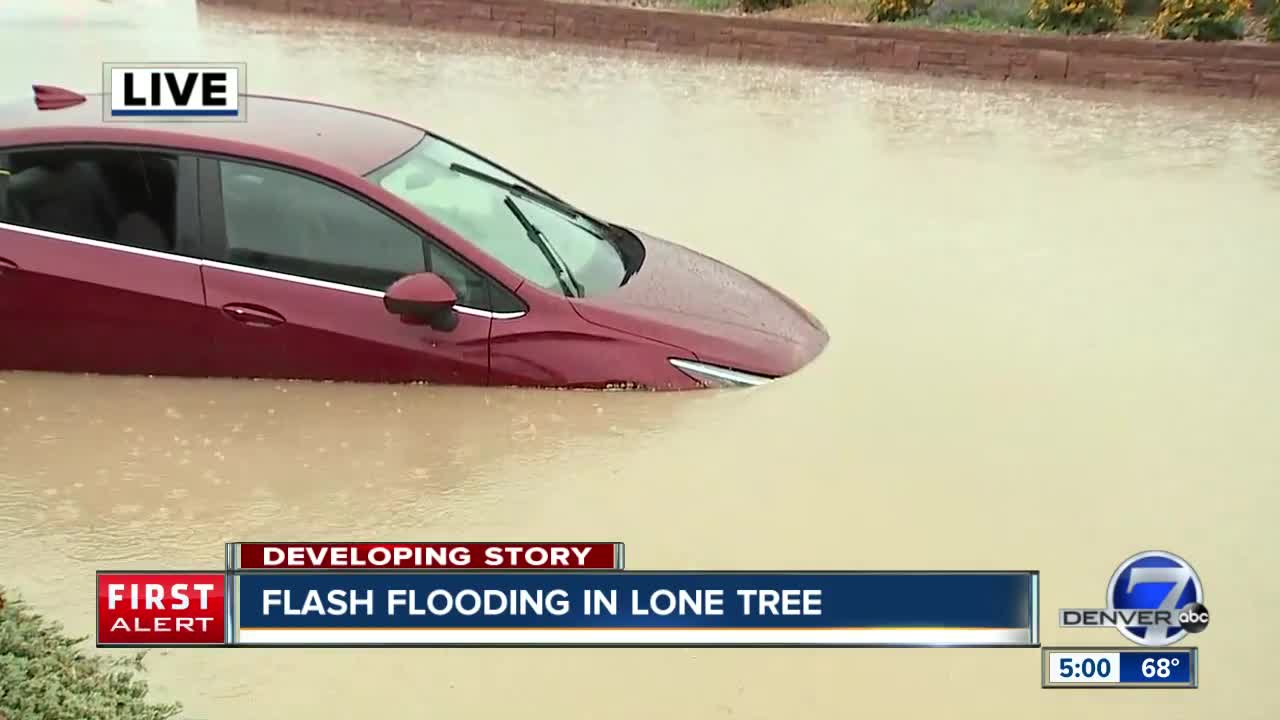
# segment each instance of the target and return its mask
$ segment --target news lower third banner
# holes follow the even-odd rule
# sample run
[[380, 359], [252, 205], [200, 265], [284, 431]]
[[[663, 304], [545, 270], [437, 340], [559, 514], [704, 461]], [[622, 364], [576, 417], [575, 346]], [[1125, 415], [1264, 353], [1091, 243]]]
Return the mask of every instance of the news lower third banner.
[[224, 646], [336, 647], [401, 646], [797, 646], [911, 646], [1038, 647], [1038, 572], [875, 571], [871, 572], [666, 572], [621, 570], [621, 544], [347, 544], [255, 544], [251, 552], [237, 552], [223, 571], [99, 571], [97, 582], [97, 639], [99, 647]]

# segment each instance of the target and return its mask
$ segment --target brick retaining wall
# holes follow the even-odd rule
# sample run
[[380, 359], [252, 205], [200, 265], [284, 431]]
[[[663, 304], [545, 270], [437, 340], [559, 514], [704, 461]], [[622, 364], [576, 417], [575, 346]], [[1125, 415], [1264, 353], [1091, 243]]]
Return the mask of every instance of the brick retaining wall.
[[885, 69], [1004, 80], [1011, 79], [1107, 88], [1130, 88], [1222, 96], [1280, 98], [1280, 44], [1175, 42], [1135, 38], [1040, 36], [917, 29], [880, 25], [847, 25], [533, 0], [197, 0], [203, 4], [348, 18], [446, 30], [549, 39], [639, 50], [748, 61], [773, 61], [825, 67]]

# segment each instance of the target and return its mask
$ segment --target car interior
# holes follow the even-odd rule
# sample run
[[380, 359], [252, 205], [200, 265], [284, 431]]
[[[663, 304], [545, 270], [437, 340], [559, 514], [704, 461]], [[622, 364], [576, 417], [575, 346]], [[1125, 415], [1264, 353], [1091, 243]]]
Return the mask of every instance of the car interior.
[[326, 189], [273, 170], [253, 168], [224, 173], [222, 188], [227, 240], [226, 259], [230, 263], [360, 287], [382, 290], [406, 274], [421, 271], [426, 267], [422, 249], [416, 238], [398, 238], [408, 241], [386, 249], [399, 252], [375, 252], [368, 245], [379, 238], [353, 221], [331, 205], [344, 199], [327, 193]]
[[127, 150], [101, 149], [58, 149], [16, 152], [0, 157], [0, 166], [8, 172], [7, 181], [0, 186], [0, 221], [75, 236], [157, 251], [174, 251], [175, 243], [177, 160], [171, 156]]
[[420, 235], [352, 198], [318, 183], [272, 169], [228, 164], [224, 165], [222, 188], [225, 212], [228, 262], [381, 291], [405, 275], [426, 271], [436, 272], [454, 288], [462, 302], [483, 307], [488, 305], [488, 288], [484, 280], [430, 242], [425, 253]]
[[[482, 278], [436, 247], [424, 254], [420, 237], [377, 214], [333, 205], [356, 200], [318, 191], [315, 183], [299, 181], [283, 172], [241, 166], [239, 172], [228, 173], [223, 182], [228, 262], [381, 291], [404, 275], [429, 269], [440, 274], [455, 288], [462, 302], [485, 308], [489, 302], [489, 288]], [[164, 154], [121, 149], [61, 148], [0, 153], [0, 222], [155, 251], [170, 252], [175, 250], [176, 220], [177, 158]]]

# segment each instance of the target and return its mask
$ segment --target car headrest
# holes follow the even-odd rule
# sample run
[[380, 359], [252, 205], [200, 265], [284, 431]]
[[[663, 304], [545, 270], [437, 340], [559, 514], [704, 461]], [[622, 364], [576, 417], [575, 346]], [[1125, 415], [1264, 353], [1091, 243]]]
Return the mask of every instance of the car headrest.
[[115, 241], [119, 244], [145, 249], [168, 252], [172, 250], [168, 236], [158, 223], [143, 213], [137, 212], [131, 212], [122, 217], [117, 225]]

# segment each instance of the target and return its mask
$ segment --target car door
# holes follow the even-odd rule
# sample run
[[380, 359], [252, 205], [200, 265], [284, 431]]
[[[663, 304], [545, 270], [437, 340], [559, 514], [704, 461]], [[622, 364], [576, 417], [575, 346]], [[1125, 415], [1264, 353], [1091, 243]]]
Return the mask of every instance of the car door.
[[87, 145], [0, 149], [0, 369], [164, 375], [203, 375], [207, 370], [207, 315], [197, 254], [199, 229], [195, 214], [196, 160], [176, 153], [147, 148]]
[[446, 384], [487, 384], [489, 373], [489, 336], [493, 313], [467, 306], [487, 289], [484, 278], [466, 268], [452, 276], [439, 272], [459, 294], [455, 326], [446, 330], [406, 322], [384, 308], [384, 290], [401, 277], [432, 270], [432, 258], [441, 258], [442, 249], [418, 229], [349, 190], [325, 180], [284, 168], [222, 158], [200, 159], [201, 214], [207, 257], [203, 270], [207, 305], [214, 314], [211, 335], [217, 372], [223, 376], [383, 382], [424, 382]]

